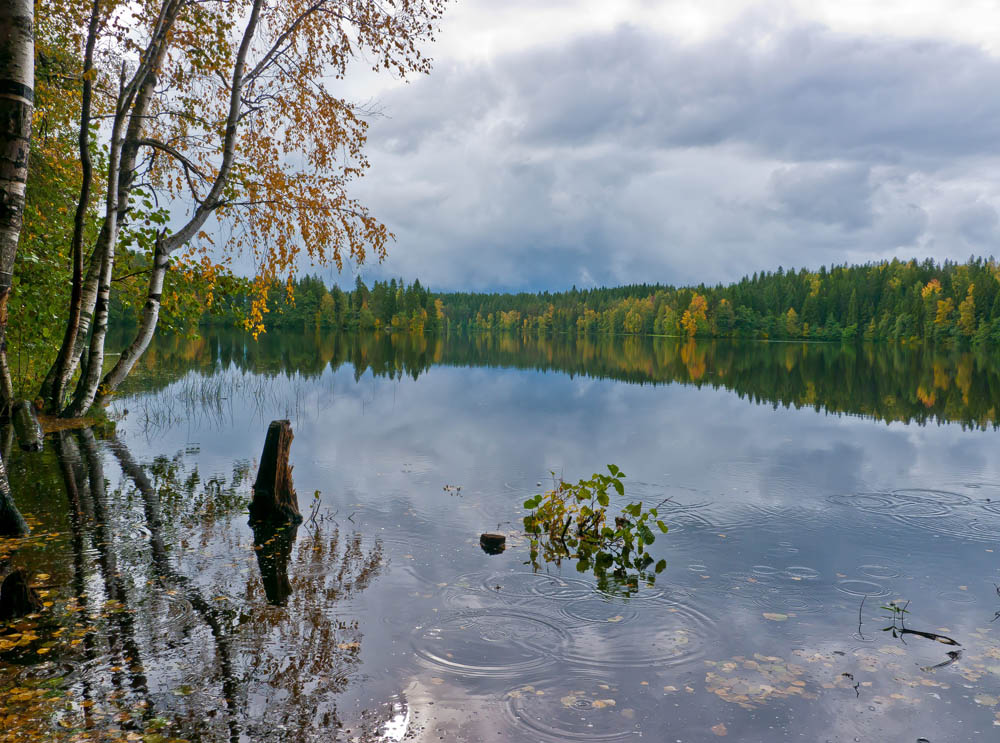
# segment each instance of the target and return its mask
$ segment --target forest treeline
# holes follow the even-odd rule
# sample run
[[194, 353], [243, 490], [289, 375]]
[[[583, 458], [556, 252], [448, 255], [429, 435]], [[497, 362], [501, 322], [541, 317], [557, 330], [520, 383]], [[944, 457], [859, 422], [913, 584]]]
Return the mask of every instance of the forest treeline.
[[728, 285], [685, 287], [643, 284], [607, 289], [574, 289], [562, 293], [512, 294], [455, 293], [439, 295], [449, 328], [602, 334], [668, 335], [767, 339], [961, 341], [977, 344], [1000, 342], [1000, 265], [993, 259], [970, 258], [967, 263], [892, 260], [856, 266], [760, 272]]
[[[317, 277], [307, 275], [288, 285], [275, 284], [270, 291], [264, 321], [265, 329], [289, 327], [380, 330], [415, 332], [513, 331], [546, 335], [550, 333], [732, 337], [756, 339], [879, 340], [958, 342], [979, 345], [1000, 342], [1000, 265], [994, 259], [970, 258], [966, 263], [892, 260], [862, 265], [756, 273], [730, 285], [683, 287], [655, 284], [537, 293], [434, 293], [418, 282], [377, 281], [369, 288], [359, 277], [352, 290], [328, 287]], [[216, 296], [214, 307], [205, 310], [203, 301], [189, 303], [204, 313], [197, 319], [204, 323], [239, 323], [250, 300], [248, 284], [231, 277], [231, 293]], [[117, 302], [119, 320], [126, 321], [131, 311], [128, 302]]]

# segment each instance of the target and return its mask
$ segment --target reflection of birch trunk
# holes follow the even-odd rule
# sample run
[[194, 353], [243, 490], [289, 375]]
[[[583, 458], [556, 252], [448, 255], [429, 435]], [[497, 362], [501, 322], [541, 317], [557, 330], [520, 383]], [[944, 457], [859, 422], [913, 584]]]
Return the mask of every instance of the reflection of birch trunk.
[[158, 577], [179, 587], [185, 598], [208, 625], [215, 642], [222, 680], [222, 686], [229, 714], [230, 743], [238, 743], [241, 737], [238, 721], [238, 699], [240, 685], [236, 675], [232, 639], [226, 629], [228, 622], [201, 594], [195, 584], [187, 577], [177, 572], [171, 565], [163, 533], [163, 519], [158, 496], [145, 471], [133, 458], [124, 443], [117, 439], [110, 439], [108, 447], [116, 458], [124, 474], [130, 478], [141, 494], [147, 526], [151, 534], [150, 541], [154, 571]]
[[[129, 596], [119, 569], [114, 548], [114, 533], [108, 521], [107, 497], [103, 466], [96, 439], [91, 429], [87, 428], [78, 432], [79, 442], [83, 451], [89, 488], [94, 511], [94, 530], [92, 534], [92, 545], [97, 553], [107, 597], [117, 603], [111, 614], [120, 636], [122, 662], [117, 665], [128, 668], [132, 689], [147, 701], [146, 714], [150, 716], [155, 713], [142, 663], [142, 653], [136, 638], [135, 616], [128, 608]], [[80, 458], [79, 451], [71, 439], [67, 438], [65, 450], [70, 460]]]
[[[79, 627], [89, 627], [92, 620], [88, 612], [88, 595], [86, 589], [85, 533], [83, 525], [85, 519], [78, 484], [86, 481], [78, 451], [66, 431], [58, 431], [53, 438], [55, 452], [60, 464], [70, 509], [69, 515], [72, 537], [73, 561], [73, 590], [78, 610], [76, 622]], [[91, 664], [97, 656], [94, 638], [94, 631], [85, 631], [82, 638], [85, 656]], [[89, 673], [81, 676], [83, 701], [94, 702]], [[94, 724], [93, 709], [94, 704], [82, 704], [85, 725], [89, 730]], [[70, 454], [70, 448], [75, 452], [75, 457]]]
[[0, 458], [0, 536], [27, 536], [30, 532], [28, 526], [15, 504], [11, 492], [4, 462]]

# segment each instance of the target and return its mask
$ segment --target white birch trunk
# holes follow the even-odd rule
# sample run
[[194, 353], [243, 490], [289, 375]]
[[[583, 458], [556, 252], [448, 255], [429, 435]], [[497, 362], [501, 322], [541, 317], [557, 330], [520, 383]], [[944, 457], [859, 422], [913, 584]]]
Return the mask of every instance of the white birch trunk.
[[82, 372], [73, 401], [63, 414], [69, 417], [78, 417], [88, 410], [97, 392], [103, 370], [104, 346], [108, 323], [108, 309], [113, 265], [118, 233], [118, 184], [122, 142], [122, 132], [125, 122], [124, 115], [120, 114], [116, 116], [112, 131], [109, 158], [105, 218], [93, 260], [100, 260], [99, 277], [93, 319], [93, 331], [90, 339], [88, 360]]
[[121, 355], [118, 361], [102, 382], [95, 404], [102, 402], [105, 395], [117, 389], [131, 371], [135, 364], [146, 350], [154, 334], [158, 319], [165, 276], [169, 263], [169, 258], [165, 250], [162, 240], [157, 240], [153, 258], [154, 265], [152, 270], [141, 322], [136, 336], [130, 345]]
[[[4, 0], [0, 5], [0, 349], [5, 349], [9, 298], [12, 285], [14, 263], [22, 224], [33, 106], [34, 61], [33, 14], [34, 6], [32, 0]], [[13, 501], [5, 467], [0, 459], [0, 532], [10, 535], [28, 534], [28, 529]], [[12, 400], [3, 400], [4, 407], [9, 407]]]

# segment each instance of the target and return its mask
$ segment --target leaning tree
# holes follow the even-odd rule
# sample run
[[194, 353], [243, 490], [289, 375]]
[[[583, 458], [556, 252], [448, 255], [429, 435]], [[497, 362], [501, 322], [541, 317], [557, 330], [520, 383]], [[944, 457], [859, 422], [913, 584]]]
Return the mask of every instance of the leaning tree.
[[[259, 329], [268, 287], [280, 276], [292, 276], [301, 257], [340, 268], [346, 259], [362, 262], [368, 254], [381, 258], [392, 234], [349, 194], [349, 184], [369, 167], [362, 150], [368, 133], [364, 110], [346, 99], [341, 88], [350, 68], [361, 65], [401, 77], [430, 71], [430, 62], [419, 46], [433, 39], [446, 0], [60, 0], [44, 3], [45, 12], [78, 19], [80, 85], [79, 152], [82, 176], [71, 247], [72, 292], [61, 349], [42, 386], [41, 396], [50, 411], [78, 417], [116, 390], [145, 351], [156, 330], [167, 271], [181, 261], [210, 267], [240, 254], [256, 268], [249, 324]], [[110, 370], [104, 370], [109, 298], [115, 276], [116, 253], [128, 249], [144, 255], [144, 302], [136, 335]], [[87, 213], [98, 208], [101, 228], [92, 244], [84, 240]]]

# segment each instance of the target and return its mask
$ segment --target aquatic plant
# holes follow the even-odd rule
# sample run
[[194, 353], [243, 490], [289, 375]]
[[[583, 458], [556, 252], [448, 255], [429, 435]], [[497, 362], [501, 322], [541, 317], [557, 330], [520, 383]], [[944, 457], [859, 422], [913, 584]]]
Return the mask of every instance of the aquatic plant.
[[615, 464], [608, 464], [609, 474], [594, 473], [590, 478], [571, 483], [559, 478], [555, 488], [543, 494], [538, 494], [524, 502], [524, 508], [532, 510], [523, 520], [525, 530], [530, 536], [530, 564], [537, 571], [543, 563], [561, 564], [563, 559], [575, 559], [578, 572], [594, 571], [600, 590], [630, 593], [638, 589], [640, 580], [652, 586], [656, 575], [666, 568], [666, 561], [662, 559], [654, 565], [647, 548], [656, 541], [651, 522], [664, 534], [668, 531], [667, 525], [658, 518], [657, 508], [643, 509], [642, 501], [625, 504], [616, 516], [609, 518], [612, 490], [624, 497], [624, 474]]

